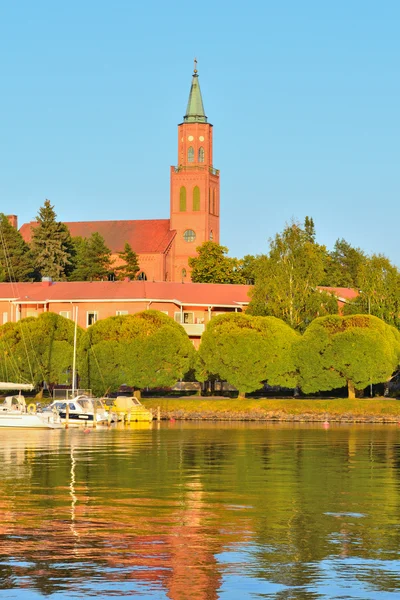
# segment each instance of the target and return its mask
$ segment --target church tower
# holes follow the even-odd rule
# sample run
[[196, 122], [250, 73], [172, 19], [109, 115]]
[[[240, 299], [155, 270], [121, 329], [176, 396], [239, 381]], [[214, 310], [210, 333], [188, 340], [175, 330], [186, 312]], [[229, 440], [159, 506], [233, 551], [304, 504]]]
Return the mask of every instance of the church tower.
[[220, 196], [219, 171], [213, 167], [213, 127], [207, 120], [204, 110], [197, 69], [197, 60], [195, 65], [186, 113], [182, 123], [178, 125], [178, 159], [177, 166], [171, 166], [170, 193], [170, 229], [176, 231], [172, 272], [172, 281], [190, 281], [190, 269], [188, 265], [188, 258], [196, 256], [196, 248], [206, 241], [213, 241], [219, 244], [220, 234], [219, 218], [220, 210]]

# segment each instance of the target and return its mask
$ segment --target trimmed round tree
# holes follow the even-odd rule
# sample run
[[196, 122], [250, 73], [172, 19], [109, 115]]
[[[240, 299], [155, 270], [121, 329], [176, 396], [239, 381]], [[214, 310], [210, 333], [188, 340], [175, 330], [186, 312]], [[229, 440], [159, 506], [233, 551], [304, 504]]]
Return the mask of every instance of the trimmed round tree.
[[296, 361], [299, 374], [299, 385], [305, 393], [325, 391], [347, 386], [349, 398], [355, 398], [355, 389], [363, 389], [369, 385], [389, 381], [400, 362], [400, 333], [393, 327], [386, 324], [378, 318], [370, 315], [361, 315], [343, 316], [333, 315], [315, 319], [306, 330], [296, 347]]
[[292, 355], [292, 349], [299, 336], [295, 331], [281, 320], [274, 317], [255, 317], [239, 313], [230, 313], [213, 318], [209, 323], [202, 337], [198, 355], [197, 373], [200, 380], [205, 380], [211, 375], [218, 375], [220, 379], [225, 380], [238, 389], [241, 396], [261, 388], [264, 382], [285, 387], [295, 387], [297, 383], [294, 363]]
[[[67, 380], [73, 361], [74, 323], [70, 320], [51, 312], [41, 313], [38, 317], [29, 317], [14, 323], [10, 322], [0, 327], [0, 375], [0, 379], [19, 382], [26, 381], [37, 386], [45, 382], [49, 385], [60, 383], [71, 383]], [[78, 337], [84, 332], [78, 327]]]
[[78, 355], [78, 364], [81, 386], [90, 388], [97, 394], [103, 394], [117, 390], [123, 384], [140, 389], [147, 387], [171, 387], [192, 367], [194, 358], [194, 348], [182, 326], [166, 315], [158, 311], [148, 310], [131, 315], [112, 317], [99, 321], [90, 327], [82, 337]]

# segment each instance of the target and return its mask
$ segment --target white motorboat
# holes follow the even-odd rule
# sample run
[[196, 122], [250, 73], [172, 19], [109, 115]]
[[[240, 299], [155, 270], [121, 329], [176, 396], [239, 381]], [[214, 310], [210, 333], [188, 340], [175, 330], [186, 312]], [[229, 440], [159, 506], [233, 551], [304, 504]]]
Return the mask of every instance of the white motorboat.
[[54, 400], [49, 406], [44, 409], [42, 414], [57, 412], [62, 423], [73, 425], [81, 425], [86, 423], [97, 424], [107, 423], [109, 420], [109, 413], [102, 401], [98, 398], [92, 398], [84, 394], [81, 394], [69, 399]]
[[[62, 427], [61, 421], [57, 413], [53, 412], [49, 412], [45, 414], [36, 412], [36, 406], [34, 403], [27, 405], [24, 397], [20, 393], [17, 395], [7, 396], [2, 404], [0, 404], [0, 427], [17, 428], [42, 429], [58, 429]], [[0, 384], [1, 388], [3, 384]]]

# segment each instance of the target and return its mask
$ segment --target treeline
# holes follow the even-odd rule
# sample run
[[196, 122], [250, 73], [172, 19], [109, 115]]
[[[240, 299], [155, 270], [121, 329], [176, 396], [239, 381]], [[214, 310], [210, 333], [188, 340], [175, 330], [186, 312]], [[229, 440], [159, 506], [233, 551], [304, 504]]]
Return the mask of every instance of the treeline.
[[[276, 317], [231, 313], [215, 317], [207, 324], [198, 352], [194, 348], [183, 327], [161, 312], [149, 310], [131, 315], [112, 317], [97, 322], [85, 331], [78, 329], [77, 360], [80, 387], [91, 389], [99, 396], [114, 392], [123, 384], [139, 389], [173, 386], [177, 381], [189, 378], [196, 381], [221, 380], [227, 381], [240, 391], [240, 396], [261, 389], [264, 384], [302, 390], [305, 394], [333, 390], [347, 386], [349, 397], [354, 397], [356, 389], [363, 389], [372, 384], [384, 383], [390, 380], [400, 364], [400, 332], [376, 317], [369, 315], [328, 316], [316, 318], [302, 335]], [[57, 384], [71, 384], [73, 357], [74, 322], [53, 313], [44, 313], [37, 317], [30, 317], [15, 323], [7, 323], [0, 327], [0, 380], [28, 381], [39, 387], [45, 382], [50, 386]]]
[[66, 225], [58, 221], [54, 208], [48, 199], [39, 210], [36, 220], [36, 225], [32, 230], [31, 244], [26, 243], [19, 231], [10, 224], [6, 216], [0, 212], [0, 282], [20, 282], [39, 281], [44, 277], [50, 277], [57, 281], [88, 281], [110, 279], [136, 278], [139, 272], [138, 257], [129, 244], [125, 243], [124, 250], [118, 254], [120, 264], [114, 266], [111, 256], [111, 251], [106, 245], [104, 239], [99, 233], [95, 232], [88, 238], [72, 237]]
[[367, 255], [361, 249], [352, 247], [344, 238], [336, 241], [333, 251], [328, 251], [325, 246], [317, 243], [313, 218], [306, 217], [304, 224], [293, 222], [269, 241], [268, 253], [255, 256], [248, 255], [241, 259], [227, 257], [228, 249], [213, 242], [207, 242], [198, 248], [198, 257], [189, 259], [193, 282], [222, 283], [245, 283], [253, 285], [248, 313], [256, 316], [274, 316], [283, 320], [296, 330], [303, 331], [315, 317], [337, 313], [337, 301], [329, 291], [322, 292], [320, 287], [341, 287], [352, 288], [358, 291], [358, 296], [352, 301], [347, 303], [344, 309], [345, 313], [374, 315], [400, 329], [400, 271], [386, 256], [378, 254]]

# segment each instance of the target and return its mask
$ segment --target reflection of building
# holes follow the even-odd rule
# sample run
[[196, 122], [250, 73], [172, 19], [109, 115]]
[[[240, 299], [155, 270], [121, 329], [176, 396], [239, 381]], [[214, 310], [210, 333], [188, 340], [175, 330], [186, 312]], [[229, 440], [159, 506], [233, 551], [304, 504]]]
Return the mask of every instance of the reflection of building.
[[[190, 269], [188, 265], [188, 258], [196, 255], [196, 248], [208, 239], [219, 243], [219, 222], [220, 208], [219, 185], [219, 171], [213, 167], [213, 152], [212, 125], [206, 120], [196, 67], [193, 74], [187, 109], [183, 121], [178, 127], [178, 158], [176, 166], [171, 167], [170, 184], [170, 219], [73, 222], [66, 223], [73, 237], [90, 237], [92, 233], [97, 232], [102, 235], [115, 258], [127, 242], [138, 255], [142, 278], [152, 281], [190, 281]], [[31, 238], [31, 228], [36, 222], [23, 224], [20, 231], [27, 243]], [[17, 228], [17, 218], [13, 215], [8, 219]]]
[[148, 309], [160, 310], [182, 324], [190, 338], [197, 344], [209, 320], [215, 315], [227, 312], [241, 312], [249, 302], [248, 292], [251, 287], [243, 285], [153, 282], [143, 281], [88, 282], [57, 282], [45, 281], [38, 283], [0, 283], [0, 311], [1, 323], [18, 320], [28, 316], [36, 316], [43, 312], [53, 312], [68, 318], [73, 318], [74, 308], [78, 306], [78, 324], [84, 328], [101, 319], [111, 316], [131, 314]]

